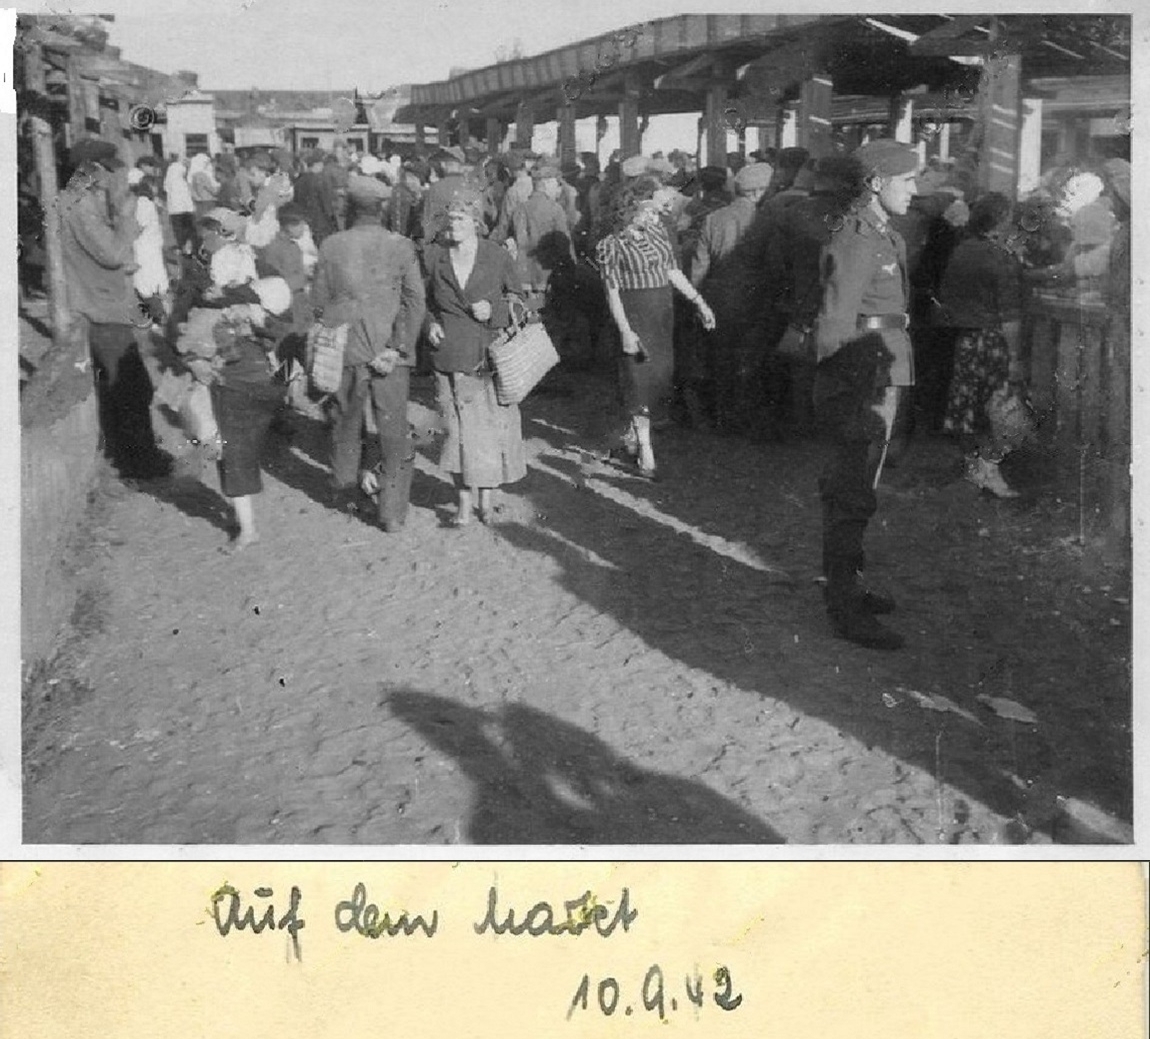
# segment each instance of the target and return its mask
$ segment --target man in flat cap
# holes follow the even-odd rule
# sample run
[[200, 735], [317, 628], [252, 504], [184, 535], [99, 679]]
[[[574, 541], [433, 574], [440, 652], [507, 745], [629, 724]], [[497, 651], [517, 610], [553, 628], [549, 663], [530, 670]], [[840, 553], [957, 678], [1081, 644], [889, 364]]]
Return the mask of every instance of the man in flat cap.
[[815, 382], [816, 411], [835, 442], [834, 456], [820, 483], [823, 517], [823, 563], [828, 613], [837, 636], [868, 648], [891, 650], [902, 647], [903, 638], [875, 618], [894, 609], [893, 600], [866, 590], [861, 577], [864, 566], [863, 539], [868, 522], [876, 510], [876, 489], [902, 390], [914, 383], [908, 312], [908, 281], [904, 240], [890, 224], [890, 216], [906, 213], [914, 193], [918, 154], [908, 146], [887, 138], [869, 142], [854, 152], [866, 179], [860, 197], [822, 252], [822, 297], [814, 328], [818, 364]]
[[527, 306], [536, 311], [542, 308], [551, 271], [567, 258], [574, 259], [567, 216], [559, 202], [561, 192], [559, 167], [544, 161], [532, 170], [534, 190], [525, 202], [511, 212], [509, 242], [513, 240]]
[[410, 368], [416, 361], [416, 341], [425, 313], [424, 287], [414, 246], [408, 239], [384, 229], [381, 220], [390, 191], [380, 180], [356, 175], [348, 180], [349, 228], [324, 240], [312, 290], [312, 302], [326, 327], [349, 326], [341, 387], [335, 395], [332, 458], [332, 485], [337, 503], [354, 504], [361, 460], [363, 412], [370, 399], [382, 454], [378, 515], [381, 526], [388, 532], [398, 531], [406, 522], [414, 460], [407, 410]]
[[714, 310], [716, 327], [709, 347], [715, 392], [715, 422], [725, 432], [748, 431], [757, 420], [761, 362], [765, 353], [762, 338], [764, 309], [762, 305], [762, 235], [755, 223], [757, 206], [770, 185], [773, 169], [762, 162], [741, 167], [735, 178], [736, 199], [706, 217], [690, 263], [690, 279]]
[[130, 190], [126, 169], [112, 143], [98, 138], [85, 138], [75, 143], [70, 156], [75, 172], [59, 198], [64, 279], [68, 307], [75, 332], [87, 336], [96, 382], [103, 449], [124, 478], [150, 478], [166, 474], [170, 461], [158, 449], [151, 425], [150, 406], [152, 387], [139, 353], [135, 325], [146, 327], [151, 322], [140, 313], [133, 284], [134, 242], [140, 229], [135, 217], [137, 197]]

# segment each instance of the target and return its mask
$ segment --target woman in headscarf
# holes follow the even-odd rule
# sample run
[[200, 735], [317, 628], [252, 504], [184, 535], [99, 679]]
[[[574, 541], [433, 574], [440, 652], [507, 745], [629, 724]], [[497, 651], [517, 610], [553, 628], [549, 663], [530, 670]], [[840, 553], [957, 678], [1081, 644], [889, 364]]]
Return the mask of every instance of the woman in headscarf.
[[164, 242], [159, 212], [154, 200], [154, 183], [138, 167], [128, 173], [128, 182], [137, 199], [135, 215], [140, 230], [133, 244], [136, 269], [133, 275], [133, 283], [143, 307], [154, 322], [162, 323], [166, 315], [166, 300], [170, 285], [168, 273], [163, 254]]
[[510, 319], [508, 299], [521, 291], [520, 278], [509, 252], [478, 234], [483, 218], [483, 196], [470, 186], [460, 186], [447, 201], [444, 242], [429, 245], [425, 252], [429, 332], [439, 408], [446, 433], [439, 465], [453, 476], [459, 496], [455, 524], [462, 527], [470, 521], [475, 491], [480, 521], [488, 522], [494, 517], [493, 489], [521, 479], [526, 473], [519, 406], [498, 403], [487, 348]]
[[189, 161], [187, 180], [197, 218], [205, 216], [216, 206], [220, 185], [214, 174], [212, 159], [207, 153], [198, 153]]
[[704, 329], [711, 331], [715, 326], [715, 317], [707, 303], [682, 272], [675, 257], [675, 249], [662, 219], [675, 190], [663, 188], [655, 177], [641, 176], [622, 186], [613, 198], [609, 233], [596, 247], [596, 260], [605, 286], [610, 313], [618, 329], [622, 345], [620, 380], [623, 402], [631, 421], [625, 443], [634, 448], [640, 475], [655, 477], [656, 463], [651, 440], [651, 413], [664, 406], [671, 396], [673, 373], [673, 288], [695, 306]]
[[170, 336], [198, 381], [208, 384], [222, 451], [218, 463], [221, 490], [233, 507], [238, 528], [229, 550], [238, 551], [259, 540], [254, 513], [254, 495], [262, 490], [260, 456], [266, 435], [286, 395], [284, 384], [276, 379], [276, 343], [290, 326], [291, 291], [281, 277], [257, 279], [250, 248], [235, 241], [244, 219], [223, 208], [199, 222], [202, 262], [192, 266], [180, 285], [171, 320]]
[[942, 430], [958, 436], [965, 458], [966, 478], [976, 486], [1001, 498], [1018, 497], [999, 471], [999, 464], [1010, 449], [992, 429], [988, 409], [993, 394], [1022, 378], [1020, 355], [1022, 293], [1022, 268], [1018, 257], [1007, 248], [1001, 237], [1011, 226], [1012, 204], [1002, 193], [990, 192], [981, 196], [971, 207], [966, 236], [951, 255], [940, 285], [940, 298], [948, 323], [957, 330], [955, 362]]

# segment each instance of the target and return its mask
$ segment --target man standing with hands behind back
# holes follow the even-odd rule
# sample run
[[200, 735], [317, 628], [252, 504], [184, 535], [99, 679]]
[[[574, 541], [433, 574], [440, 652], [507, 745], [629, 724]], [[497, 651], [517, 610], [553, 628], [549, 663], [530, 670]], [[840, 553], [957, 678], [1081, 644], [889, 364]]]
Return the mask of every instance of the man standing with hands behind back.
[[334, 398], [333, 453], [333, 490], [337, 498], [355, 497], [360, 465], [363, 412], [370, 399], [383, 458], [378, 507], [380, 524], [388, 533], [397, 532], [406, 522], [414, 460], [407, 410], [410, 368], [415, 363], [415, 343], [425, 315], [425, 290], [413, 243], [381, 227], [382, 212], [391, 192], [380, 180], [357, 175], [349, 177], [349, 228], [323, 240], [311, 300], [326, 327], [348, 324], [342, 383]]
[[834, 442], [834, 455], [820, 482], [823, 517], [823, 563], [829, 619], [836, 636], [868, 648], [894, 650], [904, 645], [902, 637], [875, 618], [895, 610], [894, 600], [867, 590], [860, 579], [864, 566], [863, 540], [867, 524], [877, 508], [876, 491], [902, 389], [913, 384], [913, 362], [908, 327], [908, 287], [905, 244], [888, 217], [905, 213], [914, 194], [918, 155], [909, 146], [887, 138], [866, 143], [853, 153], [866, 175], [864, 190], [822, 251], [822, 300], [814, 330], [818, 361], [814, 390], [816, 413]]

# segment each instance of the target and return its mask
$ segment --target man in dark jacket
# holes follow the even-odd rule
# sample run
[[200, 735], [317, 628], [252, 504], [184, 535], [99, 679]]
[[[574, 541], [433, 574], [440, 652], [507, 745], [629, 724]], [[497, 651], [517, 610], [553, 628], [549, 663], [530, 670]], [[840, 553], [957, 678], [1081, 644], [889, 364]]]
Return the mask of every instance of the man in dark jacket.
[[139, 312], [131, 274], [135, 268], [133, 243], [140, 230], [135, 218], [136, 197], [128, 188], [127, 172], [112, 143], [96, 138], [78, 140], [70, 155], [75, 172], [59, 199], [64, 276], [68, 308], [78, 331], [86, 330], [95, 374], [101, 430], [106, 453], [124, 478], [150, 478], [166, 474], [171, 463], [158, 449], [151, 425], [150, 406], [152, 387], [137, 344], [134, 326], [151, 324]]
[[415, 343], [425, 315], [425, 290], [413, 243], [383, 228], [380, 220], [390, 191], [380, 180], [356, 175], [348, 180], [351, 227], [328, 238], [322, 245], [311, 300], [326, 326], [348, 325], [342, 384], [335, 397], [333, 436], [333, 488], [339, 498], [353, 497], [360, 469], [363, 411], [371, 399], [382, 457], [378, 507], [380, 524], [388, 532], [398, 531], [406, 522], [414, 458], [407, 413], [410, 368], [415, 362]]

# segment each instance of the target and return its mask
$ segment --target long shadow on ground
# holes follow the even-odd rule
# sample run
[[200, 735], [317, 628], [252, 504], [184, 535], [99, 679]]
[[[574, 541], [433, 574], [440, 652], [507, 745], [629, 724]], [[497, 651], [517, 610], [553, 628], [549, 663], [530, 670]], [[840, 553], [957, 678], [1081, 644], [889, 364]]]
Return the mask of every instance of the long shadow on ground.
[[469, 708], [443, 697], [405, 690], [390, 693], [388, 703], [393, 712], [439, 749], [453, 756], [475, 785], [474, 807], [463, 838], [472, 843], [571, 844], [781, 843], [781, 837], [761, 821], [700, 783], [644, 769], [617, 756], [597, 736], [528, 706], [514, 703], [493, 712]]
[[[620, 621], [660, 652], [736, 685], [783, 701], [944, 780], [1002, 814], [1064, 840], [1094, 839], [1059, 822], [1058, 798], [1077, 797], [1128, 820], [1132, 809], [1128, 687], [1111, 664], [1100, 674], [1107, 657], [1085, 632], [1071, 639], [1043, 603], [1024, 602], [1024, 593], [1040, 591], [1020, 578], [1008, 553], [979, 557], [979, 523], [1021, 521], [1002, 503], [968, 505], [941, 489], [936, 500], [892, 491], [883, 508], [907, 533], [905, 543], [871, 533], [872, 562], [901, 593], [902, 608], [893, 621], [909, 638], [904, 652], [880, 655], [831, 638], [817, 584], [818, 506], [810, 490], [795, 492], [801, 481], [814, 484], [816, 449], [800, 446], [770, 454], [761, 469], [741, 474], [761, 485], [753, 490], [721, 482], [724, 468], [679, 436], [691, 463], [675, 467], [664, 484], [649, 485], [612, 473], [596, 477], [707, 533], [745, 542], [767, 559], [784, 563], [779, 574], [766, 573], [714, 552], [661, 523], [584, 488], [580, 464], [553, 451], [541, 459], [554, 475], [535, 469], [524, 488], [540, 516], [540, 528], [504, 524], [500, 535], [521, 548], [550, 555], [563, 564], [562, 582], [572, 593]], [[998, 719], [974, 699], [979, 692], [1031, 703], [1041, 716], [1038, 728]], [[906, 697], [905, 688], [946, 694], [979, 720], [921, 709]], [[535, 401], [524, 427], [557, 449], [571, 448], [571, 440], [529, 417], [549, 418], [553, 410]], [[618, 568], [611, 581], [579, 548]], [[774, 501], [755, 516], [745, 512], [754, 501]], [[797, 500], [788, 518], [781, 503], [788, 493]]]

